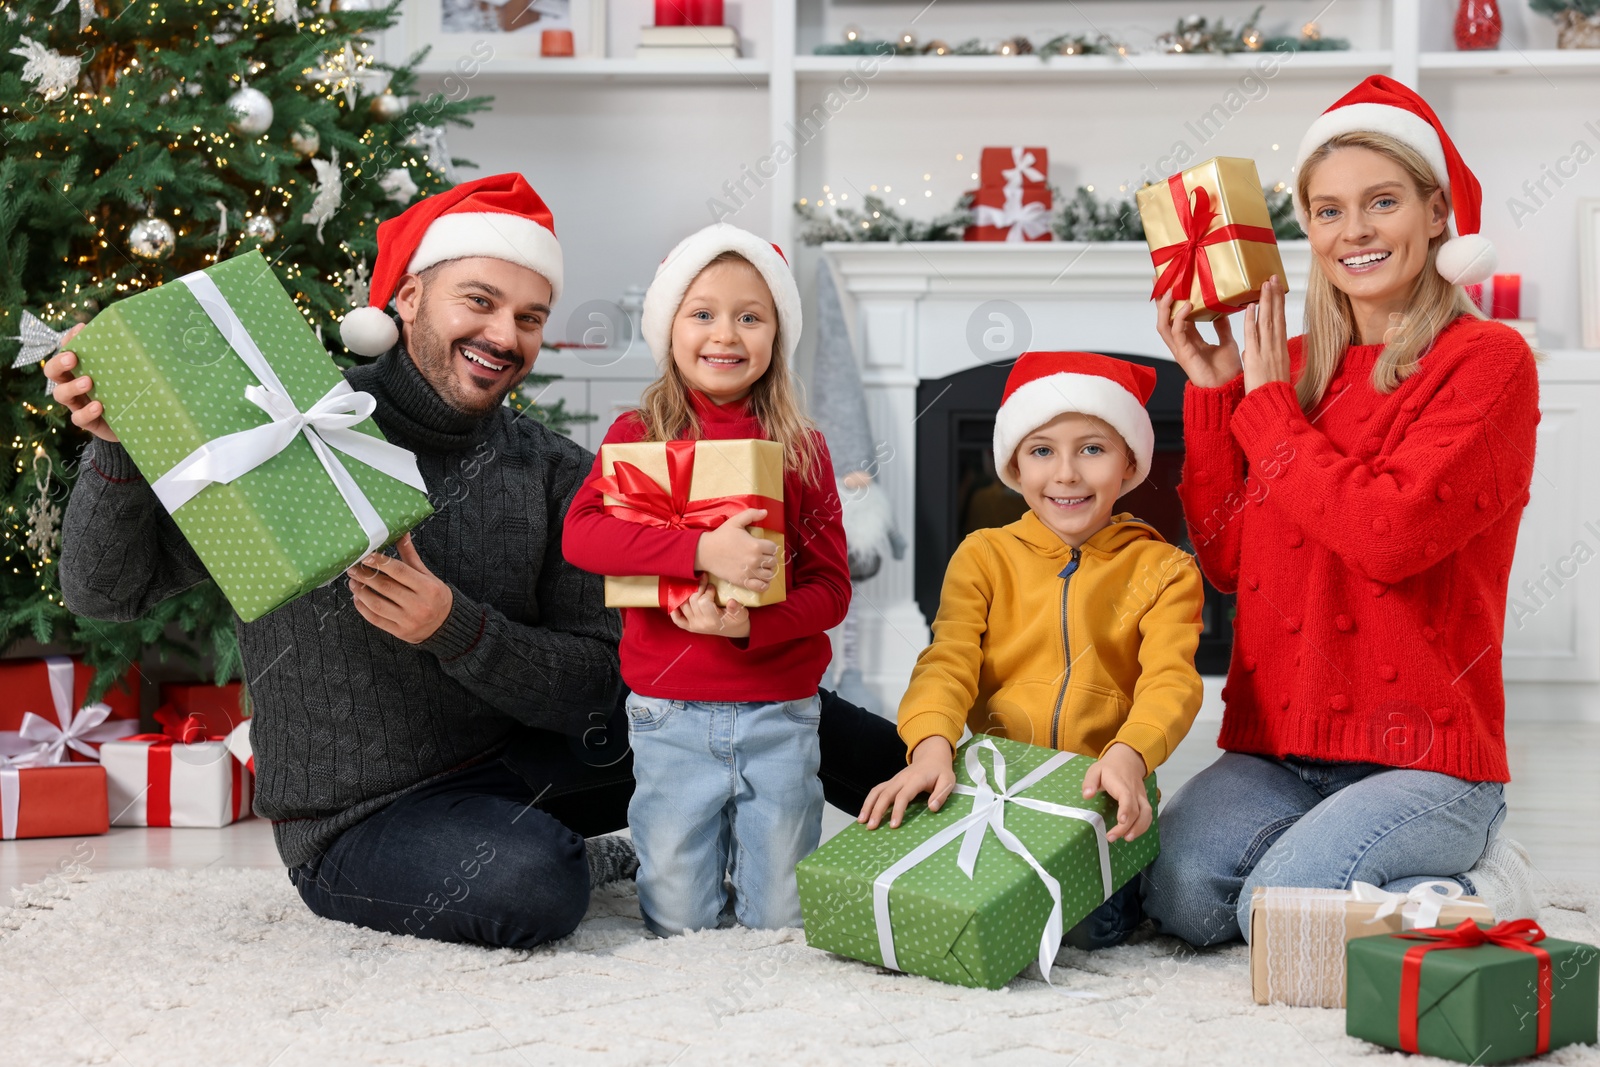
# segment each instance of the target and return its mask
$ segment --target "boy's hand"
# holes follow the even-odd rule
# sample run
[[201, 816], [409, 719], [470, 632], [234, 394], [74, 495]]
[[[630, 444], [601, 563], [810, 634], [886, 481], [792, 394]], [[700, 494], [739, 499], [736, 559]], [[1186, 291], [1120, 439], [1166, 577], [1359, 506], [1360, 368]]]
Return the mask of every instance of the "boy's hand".
[[875, 829], [892, 803], [893, 809], [889, 824], [893, 829], [901, 824], [907, 804], [926, 791], [929, 795], [928, 808], [937, 812], [955, 785], [952, 748], [945, 738], [936, 735], [925, 739], [913, 750], [911, 763], [893, 778], [875, 787], [866, 799], [858, 818], [869, 829]]
[[93, 382], [89, 377], [76, 375], [77, 359], [76, 354], [65, 348], [82, 328], [81, 324], [71, 328], [62, 338], [62, 349], [44, 363], [44, 373], [55, 385], [53, 398], [67, 408], [75, 425], [102, 440], [115, 443], [118, 439], [104, 418], [104, 405], [92, 397]]
[[1145, 792], [1144, 781], [1146, 770], [1143, 758], [1130, 746], [1120, 742], [1114, 744], [1086, 773], [1083, 790], [1084, 799], [1090, 799], [1103, 789], [1117, 804], [1118, 814], [1117, 823], [1107, 831], [1107, 841], [1134, 840], [1148, 829], [1153, 819], [1153, 812]]
[[710, 587], [709, 580], [702, 576], [700, 589], [670, 614], [675, 625], [691, 632], [736, 638], [747, 638], [750, 632], [749, 610], [741, 603], [731, 600], [727, 605], [719, 607], [716, 603], [714, 591]]
[[750, 524], [765, 518], [766, 509], [748, 509], [729, 518], [717, 528], [701, 535], [696, 546], [694, 565], [696, 569], [756, 592], [762, 592], [768, 588], [777, 571], [777, 546], [772, 542], [751, 534], [747, 529]]

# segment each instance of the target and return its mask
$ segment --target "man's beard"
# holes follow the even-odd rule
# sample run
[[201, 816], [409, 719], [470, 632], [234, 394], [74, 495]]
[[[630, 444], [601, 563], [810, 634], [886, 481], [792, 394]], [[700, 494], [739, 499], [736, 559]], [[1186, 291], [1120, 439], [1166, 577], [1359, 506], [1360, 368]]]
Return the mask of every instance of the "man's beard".
[[[466, 413], [481, 413], [500, 406], [509, 393], [523, 378], [518, 372], [524, 361], [516, 352], [499, 348], [471, 335], [446, 342], [433, 330], [426, 314], [419, 314], [414, 325], [415, 339], [410, 355], [423, 375], [451, 408]], [[454, 353], [456, 346], [469, 342], [497, 361], [513, 364], [505, 383], [491, 388], [463, 386], [454, 369]]]

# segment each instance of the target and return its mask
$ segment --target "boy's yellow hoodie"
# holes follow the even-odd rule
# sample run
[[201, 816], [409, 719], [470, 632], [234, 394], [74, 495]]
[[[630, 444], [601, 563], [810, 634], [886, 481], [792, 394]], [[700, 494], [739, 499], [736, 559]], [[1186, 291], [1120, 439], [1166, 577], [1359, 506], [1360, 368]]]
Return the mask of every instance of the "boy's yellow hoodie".
[[1203, 585], [1192, 556], [1169, 544], [1150, 526], [1122, 513], [1075, 551], [1031, 512], [1005, 527], [977, 530], [963, 540], [947, 568], [931, 644], [919, 657], [898, 715], [900, 734], [910, 750], [931, 735], [943, 736], [955, 747], [966, 723], [975, 735], [986, 733], [1099, 758], [1117, 740], [1129, 745], [1144, 758], [1147, 773], [1160, 765], [1188, 732], [1202, 701], [1202, 685], [1193, 661], [1202, 627]]

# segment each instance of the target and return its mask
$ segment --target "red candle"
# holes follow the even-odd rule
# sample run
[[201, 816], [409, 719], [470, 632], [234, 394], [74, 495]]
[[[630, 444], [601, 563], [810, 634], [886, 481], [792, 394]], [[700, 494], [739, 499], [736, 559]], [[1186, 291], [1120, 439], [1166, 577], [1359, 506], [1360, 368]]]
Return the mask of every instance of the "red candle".
[[655, 26], [673, 26], [689, 24], [685, 8], [686, 0], [655, 0]]
[[541, 38], [541, 55], [545, 57], [574, 57], [574, 36], [573, 31], [566, 29], [551, 29], [542, 31]]
[[724, 17], [724, 0], [686, 0], [688, 23], [695, 26], [722, 26]]
[[1520, 274], [1495, 274], [1493, 278], [1492, 317], [1496, 319], [1520, 319]]

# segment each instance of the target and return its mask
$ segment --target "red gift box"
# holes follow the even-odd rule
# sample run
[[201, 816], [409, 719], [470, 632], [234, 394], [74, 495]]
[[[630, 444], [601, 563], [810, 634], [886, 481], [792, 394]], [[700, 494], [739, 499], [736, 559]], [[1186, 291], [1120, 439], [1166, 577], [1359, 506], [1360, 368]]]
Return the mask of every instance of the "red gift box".
[[44, 763], [93, 760], [100, 742], [137, 732], [139, 716], [138, 671], [132, 667], [124, 680], [111, 687], [96, 704], [87, 704], [87, 694], [95, 669], [68, 656], [0, 661], [0, 755], [25, 757], [19, 762]]
[[980, 188], [1019, 186], [1026, 188], [1046, 186], [1048, 176], [1048, 152], [1042, 147], [989, 147], [981, 150], [979, 180]]
[[1007, 189], [988, 187], [977, 190], [974, 195], [974, 223], [964, 231], [964, 241], [1052, 241], [1051, 218], [1053, 197], [1049, 187], [1011, 188]]
[[248, 718], [242, 704], [242, 683], [223, 685], [165, 683], [160, 686], [160, 700], [163, 707], [171, 709], [179, 718], [195, 720], [207, 736], [225, 735]]
[[93, 763], [30, 767], [0, 767], [0, 839], [95, 835], [106, 834], [109, 825], [106, 772], [100, 765]]

